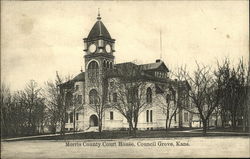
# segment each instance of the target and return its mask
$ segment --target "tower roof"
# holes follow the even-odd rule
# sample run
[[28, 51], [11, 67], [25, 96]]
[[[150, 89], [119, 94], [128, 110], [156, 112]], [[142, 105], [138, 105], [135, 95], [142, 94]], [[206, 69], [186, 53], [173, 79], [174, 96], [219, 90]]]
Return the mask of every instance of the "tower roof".
[[97, 21], [92, 28], [87, 38], [88, 39], [93, 39], [99, 37], [103, 37], [105, 38], [112, 39], [107, 29], [101, 20], [100, 14], [98, 14]]

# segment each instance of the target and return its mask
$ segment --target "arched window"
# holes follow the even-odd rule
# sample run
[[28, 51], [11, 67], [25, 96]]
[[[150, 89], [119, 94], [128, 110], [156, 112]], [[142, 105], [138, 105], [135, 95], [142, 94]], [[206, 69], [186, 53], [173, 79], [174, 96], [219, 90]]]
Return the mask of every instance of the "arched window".
[[106, 66], [106, 60], [104, 60], [103, 65], [105, 68]]
[[110, 67], [112, 70], [113, 65], [111, 61], [110, 63]]
[[89, 103], [92, 104], [98, 104], [99, 103], [99, 99], [97, 91], [94, 89], [92, 89], [89, 93]]
[[88, 76], [91, 82], [96, 82], [97, 77], [98, 79], [99, 71], [99, 66], [97, 62], [95, 61], [91, 61], [88, 66]]
[[148, 87], [147, 90], [146, 95], [146, 99], [147, 103], [152, 103], [152, 91], [150, 87]]
[[111, 67], [110, 66], [108, 60], [107, 63], [107, 68]]
[[89, 69], [98, 69], [99, 67], [97, 62], [95, 61], [93, 61], [89, 63], [88, 68]]

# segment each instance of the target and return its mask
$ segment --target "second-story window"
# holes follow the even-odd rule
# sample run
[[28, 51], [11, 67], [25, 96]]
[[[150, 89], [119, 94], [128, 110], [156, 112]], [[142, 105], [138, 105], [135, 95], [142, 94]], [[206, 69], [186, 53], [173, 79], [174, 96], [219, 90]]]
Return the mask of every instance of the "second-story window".
[[97, 91], [94, 89], [92, 89], [89, 93], [89, 103], [92, 104], [98, 104], [99, 103], [99, 99]]
[[148, 87], [147, 90], [146, 95], [146, 99], [147, 103], [152, 103], [152, 91], [150, 87]]
[[108, 96], [108, 101], [111, 102], [111, 93], [109, 93]]
[[77, 98], [77, 100], [78, 104], [82, 104], [82, 95], [78, 95]]
[[117, 102], [117, 93], [113, 93], [113, 102]]
[[66, 95], [66, 99], [65, 104], [68, 106], [72, 106], [73, 104], [73, 97], [72, 93], [69, 93], [69, 91]]

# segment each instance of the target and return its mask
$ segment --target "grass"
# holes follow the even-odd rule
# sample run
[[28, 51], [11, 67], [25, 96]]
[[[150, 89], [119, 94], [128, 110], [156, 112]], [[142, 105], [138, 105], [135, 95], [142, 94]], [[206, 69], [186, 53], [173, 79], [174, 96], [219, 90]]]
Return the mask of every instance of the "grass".
[[[96, 132], [90, 132], [75, 134], [69, 134], [62, 136], [48, 136], [39, 138], [35, 138], [35, 140], [68, 140], [87, 139], [110, 139], [129, 138], [167, 138], [186, 137], [204, 137], [204, 136], [201, 131], [187, 132], [178, 131], [174, 131], [172, 130], [166, 133], [166, 131], [162, 130], [150, 130], [144, 131], [138, 130], [137, 133], [136, 137], [128, 134], [128, 131], [112, 130], [114, 131], [103, 131], [102, 133]], [[221, 133], [217, 133], [213, 131], [208, 131], [208, 132], [205, 137], [214, 137], [233, 136], [249, 136], [249, 134], [245, 134], [235, 133], [234, 132], [230, 133], [224, 133], [226, 134]], [[27, 140], [34, 140], [34, 138], [32, 139], [24, 139]]]
[[[128, 131], [124, 130], [113, 130], [111, 131], [105, 130], [101, 133], [97, 132], [91, 132], [72, 134], [67, 134], [63, 136], [57, 135], [59, 136], [46, 136], [37, 138], [33, 138], [17, 139], [18, 140], [67, 140], [88, 139], [109, 139], [130, 138], [167, 138], [188, 137], [204, 137], [203, 133], [201, 128], [170, 128], [167, 133], [165, 130], [138, 130], [136, 136], [132, 135], [129, 134]], [[241, 133], [243, 132], [241, 128], [234, 130], [230, 128], [212, 128], [208, 130], [207, 129], [207, 134], [204, 136], [209, 137], [214, 137], [233, 136], [249, 136], [249, 133]], [[225, 132], [227, 133], [222, 133]]]

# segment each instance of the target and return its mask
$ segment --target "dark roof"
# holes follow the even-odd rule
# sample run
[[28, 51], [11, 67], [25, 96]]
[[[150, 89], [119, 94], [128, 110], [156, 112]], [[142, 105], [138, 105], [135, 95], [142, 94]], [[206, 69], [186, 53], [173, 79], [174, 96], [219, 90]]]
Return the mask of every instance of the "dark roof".
[[98, 37], [102, 37], [110, 39], [112, 39], [108, 31], [105, 26], [102, 22], [101, 20], [98, 20], [94, 25], [91, 30], [87, 38], [88, 39], [93, 39]]
[[185, 80], [179, 81], [176, 79], [174, 80], [172, 80], [170, 81], [173, 86], [177, 87], [177, 86], [183, 89], [187, 89], [187, 90], [191, 89], [191, 87], [189, 83], [187, 83], [189, 82]]
[[85, 72], [82, 72], [76, 76], [71, 80], [73, 81], [85, 81]]
[[166, 69], [168, 73], [169, 71], [169, 70], [164, 63], [165, 62], [160, 61], [162, 62], [158, 62], [146, 64], [138, 65], [144, 70], [152, 70], [161, 68], [162, 69]]
[[74, 77], [73, 79], [63, 83], [58, 86], [65, 88], [69, 88], [73, 86], [74, 84], [74, 82], [83, 81], [84, 83], [85, 79], [85, 72], [81, 72], [81, 73]]
[[109, 77], [122, 77], [122, 79], [127, 80], [134, 80], [138, 79], [151, 80], [160, 82], [164, 82], [164, 83], [168, 81], [168, 79], [164, 79], [158, 78], [151, 74], [146, 72], [148, 70], [159, 69], [165, 69], [167, 72], [168, 70], [166, 66], [165, 66], [164, 62], [155, 63], [140, 65], [130, 62], [125, 62], [127, 63], [122, 63], [116, 64], [114, 65], [114, 69], [109, 71], [108, 74]]

